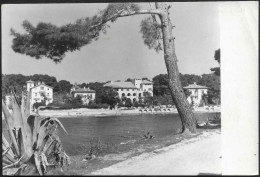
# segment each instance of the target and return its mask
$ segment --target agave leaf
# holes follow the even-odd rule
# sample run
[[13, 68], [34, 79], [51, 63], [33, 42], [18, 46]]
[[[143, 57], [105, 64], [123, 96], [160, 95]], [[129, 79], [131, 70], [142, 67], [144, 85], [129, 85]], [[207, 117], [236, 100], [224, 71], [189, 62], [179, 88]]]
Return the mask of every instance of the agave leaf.
[[46, 155], [43, 153], [42, 154], [42, 159], [45, 163], [48, 167], [50, 164], [48, 163]]
[[9, 165], [9, 163], [4, 163], [6, 162], [2, 161], [2, 167]]
[[14, 122], [14, 127], [18, 129], [19, 128], [23, 127], [23, 122], [22, 117], [21, 110], [17, 102], [17, 100], [15, 96], [13, 94], [11, 97], [11, 102], [13, 111], [12, 115], [13, 113], [12, 117]]
[[[8, 152], [11, 148], [11, 147], [10, 145], [7, 149], [6, 148], [2, 154], [2, 156], [5, 156], [6, 152], [7, 154]], [[10, 155], [10, 154], [9, 153], [9, 155]], [[13, 155], [13, 157], [14, 157], [14, 156]]]
[[47, 150], [55, 140], [56, 139], [52, 139], [51, 137], [49, 138], [48, 138], [47, 142], [46, 142], [44, 147], [43, 148], [42, 153], [44, 153], [45, 154]]
[[[3, 134], [2, 132], [2, 144], [6, 147], [10, 148], [10, 150], [8, 150], [8, 154], [12, 156], [12, 157], [16, 157], [15, 156], [12, 149], [11, 150], [12, 145], [12, 141], [10, 145]], [[4, 146], [3, 149], [4, 151], [6, 148], [4, 150]]]
[[5, 156], [3, 156], [2, 159], [4, 163], [9, 164], [11, 164], [14, 163]]
[[68, 164], [72, 164], [71, 163], [69, 156], [64, 152], [64, 155], [66, 159]]
[[31, 157], [32, 153], [32, 149], [31, 148], [30, 143], [27, 142], [26, 132], [24, 126], [22, 115], [21, 109], [18, 104], [17, 99], [14, 93], [13, 92], [12, 99], [13, 117], [13, 119], [15, 123], [15, 128], [17, 129], [21, 128], [22, 141], [22, 145], [23, 147], [21, 153], [24, 154], [24, 159], [27, 160]]
[[3, 101], [2, 99], [2, 109], [4, 114], [5, 120], [7, 125], [10, 138], [11, 138], [12, 144], [14, 146], [15, 152], [17, 155], [18, 156], [20, 156], [21, 153], [20, 153], [17, 142], [13, 133], [12, 130], [14, 126], [11, 115], [7, 109], [7, 108], [4, 102]]
[[30, 102], [31, 92], [28, 92], [27, 95], [25, 103], [25, 116], [28, 117], [30, 116]]
[[43, 149], [45, 145], [50, 138], [50, 137], [47, 133], [43, 140], [39, 148], [38, 152], [42, 152]]
[[[20, 162], [24, 155], [22, 155], [22, 157], [18, 160], [13, 163], [2, 168], [4, 171], [4, 169], [13, 167], [20, 163]], [[6, 157], [6, 156], [5, 155], [5, 157]]]
[[38, 154], [36, 153], [34, 153], [34, 158], [36, 167], [40, 175], [43, 175], [41, 168], [41, 167]]
[[56, 139], [54, 139], [51, 144], [50, 144], [48, 148], [46, 148], [46, 150], [45, 154], [48, 156], [54, 149], [56, 145], [56, 143], [58, 143]]
[[46, 119], [48, 118], [43, 119], [45, 118], [43, 118], [38, 114], [36, 114], [34, 122], [33, 133], [33, 143], [37, 143], [37, 140], [38, 136], [37, 138], [39, 131], [39, 130], [42, 124], [43, 126], [44, 122], [45, 124], [47, 120]]
[[14, 176], [15, 175], [19, 172], [20, 168], [8, 168], [4, 170], [3, 169], [3, 174], [6, 175]]
[[57, 124], [52, 124], [50, 123], [47, 128], [46, 133], [46, 134], [50, 135], [54, 134], [57, 129]]
[[49, 123], [46, 130], [45, 134], [46, 134], [45, 138], [44, 138], [42, 143], [39, 149], [39, 152], [43, 151], [44, 148], [47, 142], [51, 141], [52, 138], [51, 137], [52, 133], [56, 130], [57, 125], [53, 124], [52, 125], [50, 121]]
[[7, 147], [3, 144], [2, 143], [2, 147], [3, 153], [2, 151], [2, 156], [6, 156], [8, 153], [8, 157], [9, 155], [14, 161], [16, 158], [16, 157], [13, 153], [11, 147], [12, 146]]
[[34, 144], [37, 140], [37, 136], [39, 127], [40, 127], [40, 121], [41, 123], [40, 118], [40, 116], [38, 115], [36, 115], [34, 120], [33, 135], [33, 139], [32, 140]]
[[39, 129], [37, 141], [36, 148], [38, 150], [42, 143], [44, 138], [45, 138], [46, 134], [46, 130], [47, 128], [46, 124], [50, 123], [47, 121], [46, 120], [42, 126], [41, 125]]
[[[22, 93], [21, 109], [21, 113], [24, 127], [24, 132], [22, 133], [25, 133], [27, 141], [26, 140], [27, 146], [28, 147], [32, 147], [32, 133], [31, 128], [27, 121], [30, 115], [30, 108], [29, 106], [29, 111], [27, 105], [26, 105], [27, 103], [25, 102], [29, 102], [28, 97], [27, 100], [25, 100], [24, 95], [24, 93]], [[29, 156], [33, 155], [32, 154], [32, 148], [29, 148], [28, 151], [30, 154]]]
[[44, 153], [41, 153], [41, 161], [44, 168], [44, 173], [46, 173], [47, 167], [48, 165], [49, 167], [49, 164], [46, 157]]
[[2, 99], [2, 110], [4, 114], [5, 120], [8, 127], [8, 128], [13, 129], [14, 125], [12, 119], [12, 117], [5, 104]]
[[11, 145], [9, 143], [6, 139], [3, 133], [2, 134], [2, 144], [6, 145], [5, 146], [5, 147], [9, 147]]
[[51, 118], [51, 120], [53, 120], [58, 123], [58, 124], [64, 131], [68, 136], [68, 133], [60, 121], [56, 118]]
[[13, 163], [17, 162], [16, 161], [16, 159], [8, 154], [7, 152], [4, 157], [5, 157]]

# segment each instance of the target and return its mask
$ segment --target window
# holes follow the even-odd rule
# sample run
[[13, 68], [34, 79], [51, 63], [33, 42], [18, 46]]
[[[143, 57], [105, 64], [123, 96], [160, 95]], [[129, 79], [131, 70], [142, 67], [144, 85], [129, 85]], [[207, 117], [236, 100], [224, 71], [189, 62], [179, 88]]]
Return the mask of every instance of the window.
[[139, 97], [142, 97], [141, 93], [139, 93]]
[[37, 93], [35, 93], [35, 97], [37, 97]]
[[133, 96], [136, 96], [136, 93], [133, 93]]
[[126, 90], [129, 91], [129, 89]]
[[40, 87], [40, 90], [44, 90], [44, 87]]
[[48, 98], [49, 97], [49, 93], [47, 93]]
[[131, 96], [130, 92], [129, 94], [128, 92], [127, 96]]
[[125, 95], [125, 93], [122, 93], [122, 97], [126, 96]]

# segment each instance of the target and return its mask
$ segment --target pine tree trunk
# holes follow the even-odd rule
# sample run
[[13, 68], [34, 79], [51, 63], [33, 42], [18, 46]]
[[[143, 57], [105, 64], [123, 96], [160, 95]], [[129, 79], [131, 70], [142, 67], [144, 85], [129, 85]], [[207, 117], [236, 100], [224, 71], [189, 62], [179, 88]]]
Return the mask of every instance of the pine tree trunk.
[[168, 10], [168, 6], [164, 3], [158, 3], [160, 2], [156, 3], [156, 8], [162, 10], [162, 14], [160, 16], [162, 31], [163, 41], [164, 53], [164, 57], [168, 73], [169, 81], [169, 86], [173, 100], [174, 103], [177, 109], [182, 122], [182, 133], [187, 131], [187, 130], [191, 133], [196, 133], [196, 121], [190, 105], [189, 104], [184, 93], [180, 80], [178, 68], [177, 63], [177, 58], [175, 52], [174, 39], [172, 33], [172, 26], [169, 15]]

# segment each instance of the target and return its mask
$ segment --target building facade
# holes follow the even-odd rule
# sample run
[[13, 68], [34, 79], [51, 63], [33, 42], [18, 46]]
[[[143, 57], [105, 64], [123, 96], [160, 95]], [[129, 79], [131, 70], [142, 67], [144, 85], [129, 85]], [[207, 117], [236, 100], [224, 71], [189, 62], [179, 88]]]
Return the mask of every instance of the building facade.
[[96, 91], [88, 88], [81, 88], [75, 84], [74, 84], [71, 89], [71, 96], [72, 94], [74, 98], [78, 96], [79, 95], [81, 96], [83, 104], [87, 104], [91, 101], [94, 101], [96, 97]]
[[193, 84], [191, 84], [183, 88], [185, 89], [191, 92], [191, 93], [188, 97], [187, 99], [189, 103], [192, 103], [192, 101], [194, 105], [199, 106], [202, 99], [203, 99], [203, 95], [207, 95], [208, 87], [204, 86], [197, 85], [196, 82]]
[[47, 105], [53, 102], [53, 87], [47, 85], [43, 82], [35, 82], [31, 80], [30, 80], [28, 81], [27, 82], [27, 91], [30, 92], [31, 96], [30, 99], [31, 108], [33, 108], [33, 104], [37, 102], [37, 103], [44, 102], [45, 102], [45, 105]]
[[104, 87], [109, 87], [113, 88], [113, 90], [117, 92], [120, 99], [124, 98], [123, 97], [131, 99], [132, 102], [140, 100], [141, 98], [145, 96], [144, 93], [149, 93], [150, 96], [153, 96], [153, 83], [147, 80], [137, 79], [132, 79], [131, 82], [116, 82], [112, 81], [108, 83], [105, 84]]

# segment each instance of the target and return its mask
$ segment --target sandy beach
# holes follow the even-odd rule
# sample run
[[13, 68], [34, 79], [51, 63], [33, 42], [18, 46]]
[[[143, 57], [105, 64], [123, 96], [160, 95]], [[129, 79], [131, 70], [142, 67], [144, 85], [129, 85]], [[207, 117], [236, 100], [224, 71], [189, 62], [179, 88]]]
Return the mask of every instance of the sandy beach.
[[90, 174], [95, 175], [195, 175], [216, 174], [220, 175], [222, 166], [221, 159], [221, 134], [220, 129], [212, 132], [204, 132], [200, 135], [196, 137], [190, 139], [184, 140], [179, 143], [164, 147], [155, 151], [139, 155], [105, 168], [95, 171]]
[[[115, 109], [111, 110], [107, 109], [94, 109], [80, 108], [80, 109], [60, 110], [43, 110], [39, 111], [39, 114], [43, 116], [49, 116], [62, 118], [71, 117], [90, 116], [115, 116], [126, 115], [153, 114], [164, 114], [177, 113], [177, 109], [166, 110], [158, 111], [140, 111], [140, 109], [122, 110], [124, 109]], [[214, 109], [207, 110], [203, 108], [199, 108], [193, 111], [196, 112], [201, 113], [220, 112], [220, 107], [218, 107], [213, 110]]]

